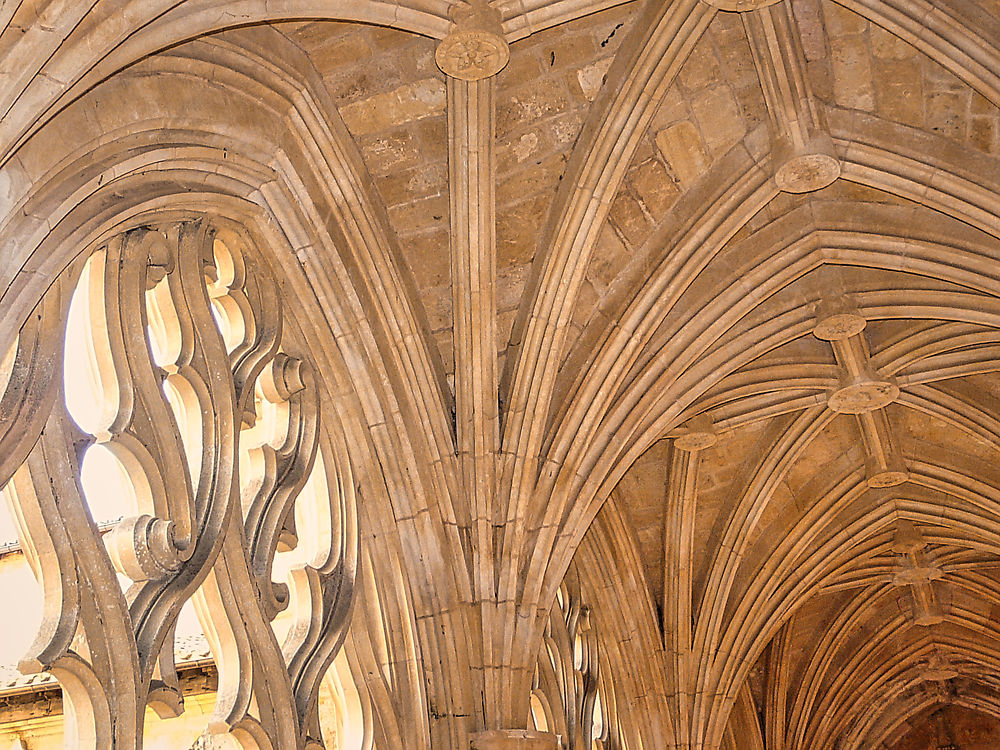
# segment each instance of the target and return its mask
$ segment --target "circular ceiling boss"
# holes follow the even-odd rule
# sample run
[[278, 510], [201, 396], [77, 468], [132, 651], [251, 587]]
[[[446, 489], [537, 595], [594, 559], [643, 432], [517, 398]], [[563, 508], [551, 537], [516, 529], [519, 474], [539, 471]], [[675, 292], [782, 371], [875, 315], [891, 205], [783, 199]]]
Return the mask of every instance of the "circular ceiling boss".
[[457, 29], [449, 34], [440, 42], [435, 53], [435, 60], [442, 72], [451, 77], [468, 81], [481, 80], [494, 75], [504, 68], [509, 60], [509, 48], [507, 42], [501, 37], [488, 31], [476, 29]]
[[841, 164], [834, 156], [822, 153], [798, 154], [779, 167], [775, 175], [775, 181], [779, 189], [786, 192], [795, 193], [811, 192], [827, 186], [836, 180], [841, 174]]
[[828, 399], [829, 408], [838, 413], [859, 414], [883, 408], [894, 401], [899, 395], [899, 388], [894, 383], [887, 381], [862, 381], [847, 385], [833, 392]]
[[866, 319], [854, 312], [837, 312], [828, 315], [819, 320], [813, 330], [813, 335], [819, 339], [829, 341], [843, 340], [859, 334], [866, 328]]

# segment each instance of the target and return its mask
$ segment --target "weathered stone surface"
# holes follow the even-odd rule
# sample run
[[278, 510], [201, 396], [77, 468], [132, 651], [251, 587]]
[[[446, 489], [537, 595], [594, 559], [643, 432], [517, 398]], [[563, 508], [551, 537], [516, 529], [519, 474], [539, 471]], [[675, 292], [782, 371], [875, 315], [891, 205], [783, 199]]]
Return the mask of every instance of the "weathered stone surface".
[[709, 152], [715, 157], [726, 151], [745, 135], [746, 129], [741, 117], [732, 91], [726, 86], [715, 86], [700, 93], [691, 103], [692, 109]]
[[697, 91], [716, 83], [721, 77], [720, 64], [713, 47], [711, 37], [706, 36], [695, 46], [688, 60], [678, 76], [678, 80], [682, 88], [688, 91]]
[[520, 266], [530, 262], [534, 256], [537, 246], [537, 240], [544, 222], [549, 203], [546, 196], [537, 195], [512, 205], [508, 205], [502, 216], [498, 218], [497, 233], [498, 240], [497, 253], [498, 263], [501, 267]]
[[629, 251], [618, 230], [609, 221], [601, 230], [596, 247], [597, 251], [594, 260], [588, 268], [587, 279], [602, 293], [608, 289], [628, 261]]
[[637, 199], [627, 192], [621, 192], [613, 201], [609, 215], [609, 223], [627, 245], [634, 247], [640, 244], [647, 234], [649, 227], [649, 219], [642, 206]]
[[858, 35], [831, 37], [831, 52], [833, 69], [834, 97], [837, 104], [844, 107], [872, 112], [875, 105], [875, 96], [870, 53], [864, 39]]
[[647, 214], [653, 217], [662, 217], [673, 204], [679, 194], [679, 190], [667, 172], [662, 162], [656, 158], [650, 158], [638, 164], [631, 169], [628, 176], [628, 181], [640, 201]]
[[445, 87], [442, 81], [432, 78], [422, 80], [370, 98], [357, 101], [341, 108], [341, 114], [352, 133], [359, 135], [378, 132], [430, 116], [443, 114], [445, 107]]
[[522, 126], [531, 124], [541, 119], [565, 112], [569, 104], [559, 82], [549, 79], [527, 87], [509, 95], [499, 104], [497, 116], [497, 134], [502, 138], [512, 131]]
[[685, 187], [702, 175], [709, 165], [710, 161], [705, 151], [701, 136], [693, 123], [689, 120], [684, 120], [658, 132], [655, 139], [660, 153], [681, 185]]
[[971, 750], [987, 750], [1000, 740], [1000, 720], [982, 712], [954, 704], [947, 704], [927, 708], [914, 716], [902, 728], [902, 736], [894, 746], [894, 750], [916, 750], [931, 746], [940, 745], [942, 736], [955, 747]]
[[583, 97], [589, 101], [593, 101], [596, 97], [605, 82], [607, 71], [613, 59], [609, 57], [583, 67], [578, 70], [576, 75], [576, 79]]
[[921, 68], [915, 60], [906, 58], [902, 60], [881, 60], [876, 62], [874, 69], [874, 76], [877, 109], [880, 114], [895, 121], [911, 124], [923, 124], [925, 101], [923, 93]]

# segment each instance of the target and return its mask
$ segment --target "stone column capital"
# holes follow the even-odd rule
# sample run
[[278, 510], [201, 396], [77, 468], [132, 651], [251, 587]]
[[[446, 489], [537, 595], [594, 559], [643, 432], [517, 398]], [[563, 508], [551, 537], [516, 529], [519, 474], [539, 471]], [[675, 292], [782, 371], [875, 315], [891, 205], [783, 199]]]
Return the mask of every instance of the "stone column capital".
[[481, 80], [495, 75], [505, 67], [509, 60], [509, 47], [503, 36], [499, 13], [483, 0], [469, 0], [469, 2], [454, 6], [451, 13], [453, 21], [452, 29], [439, 44], [435, 53], [435, 60], [440, 70], [450, 77], [468, 81]]

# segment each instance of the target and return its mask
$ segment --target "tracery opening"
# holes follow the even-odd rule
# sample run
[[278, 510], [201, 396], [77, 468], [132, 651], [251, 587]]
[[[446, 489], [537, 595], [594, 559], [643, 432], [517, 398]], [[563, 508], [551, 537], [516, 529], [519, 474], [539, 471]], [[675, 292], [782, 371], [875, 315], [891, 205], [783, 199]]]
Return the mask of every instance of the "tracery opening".
[[114, 238], [72, 266], [48, 294], [54, 298], [29, 325], [53, 330], [54, 336], [21, 335], [0, 363], [0, 392], [7, 403], [36, 397], [26, 383], [30, 371], [43, 376], [46, 414], [34, 432], [24, 424], [26, 458], [3, 493], [19, 522], [20, 543], [44, 594], [42, 625], [20, 666], [23, 672], [48, 671], [59, 679], [64, 693], [67, 747], [143, 746], [143, 717], [148, 706], [165, 719], [184, 710], [185, 674], [192, 639], [206, 643], [217, 671], [215, 707], [204, 736], [232, 736], [244, 749], [322, 745], [316, 696], [344, 638], [358, 552], [350, 460], [335, 450], [336, 416], [323, 406], [322, 387], [271, 274], [241, 234], [200, 219], [165, 226], [137, 228]]

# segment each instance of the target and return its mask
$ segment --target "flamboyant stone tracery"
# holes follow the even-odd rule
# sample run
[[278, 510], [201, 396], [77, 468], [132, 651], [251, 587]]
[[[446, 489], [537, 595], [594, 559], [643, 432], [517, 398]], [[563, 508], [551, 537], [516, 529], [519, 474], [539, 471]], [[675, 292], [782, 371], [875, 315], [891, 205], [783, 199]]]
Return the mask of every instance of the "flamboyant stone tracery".
[[[60, 678], [68, 707], [86, 719], [65, 727], [66, 746], [142, 746], [142, 714], [147, 703], [162, 717], [181, 713], [183, 704], [175, 661], [174, 631], [181, 604], [193, 600], [218, 670], [218, 699], [210, 734], [237, 732], [263, 747], [298, 745], [320, 736], [315, 699], [321, 679], [344, 636], [357, 554], [353, 492], [344, 488], [345, 456], [336, 457], [321, 422], [319, 389], [308, 364], [285, 351], [302, 346], [283, 329], [282, 304], [271, 278], [238, 248], [239, 238], [197, 220], [158, 228], [139, 228], [118, 236], [74, 265], [54, 293], [71, 288], [70, 302], [46, 323], [59, 332], [29, 354], [47, 366], [48, 388], [65, 395], [52, 401], [40, 435], [8, 486], [23, 548], [45, 595], [41, 632], [21, 664], [22, 671], [48, 670]], [[290, 607], [280, 642], [269, 627], [279, 612]], [[277, 712], [282, 701], [296, 710]]]
[[[0, 484], [21, 541], [0, 554], [31, 567], [42, 595], [36, 636], [19, 668], [59, 679], [67, 747], [137, 749], [162, 726], [207, 707], [196, 747], [705, 750], [906, 747], [932, 717], [1000, 717], [1000, 577], [1000, 411], [996, 375], [1000, 368], [1000, 22], [993, 0], [456, 0], [240, 3], [221, 9], [197, 0], [80, 4], [25, 0], [0, 7]], [[12, 682], [0, 695], [0, 726], [30, 726], [53, 683]], [[17, 737], [34, 750], [42, 734]]]

